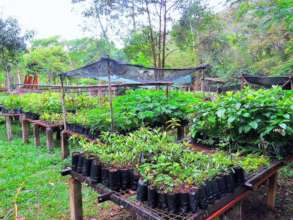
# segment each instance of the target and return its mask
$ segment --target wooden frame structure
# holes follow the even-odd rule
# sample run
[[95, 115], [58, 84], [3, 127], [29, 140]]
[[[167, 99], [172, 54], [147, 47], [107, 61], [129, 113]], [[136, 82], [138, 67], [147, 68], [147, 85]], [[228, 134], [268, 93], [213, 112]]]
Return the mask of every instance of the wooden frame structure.
[[83, 220], [82, 195], [82, 183], [85, 183], [95, 191], [101, 194], [98, 198], [98, 202], [111, 201], [123, 207], [140, 219], [157, 220], [170, 219], [195, 220], [203, 220], [201, 219], [212, 220], [224, 215], [229, 216], [233, 219], [238, 219], [241, 214], [241, 203], [251, 192], [256, 191], [263, 185], [268, 183], [267, 200], [267, 206], [273, 209], [275, 206], [275, 202], [277, 190], [277, 181], [279, 169], [287, 163], [293, 161], [293, 156], [289, 156], [286, 160], [280, 161], [274, 161], [268, 168], [260, 170], [259, 172], [247, 178], [246, 182], [241, 186], [235, 189], [234, 193], [229, 193], [224, 196], [213, 204], [209, 206], [207, 210], [199, 210], [197, 213], [184, 216], [180, 215], [175, 218], [173, 214], [169, 219], [166, 214], [162, 214], [156, 210], [143, 205], [143, 204], [128, 199], [127, 193], [110, 191], [110, 189], [100, 184], [94, 184], [88, 179], [78, 173], [71, 170], [71, 168], [67, 168], [62, 171], [62, 176], [70, 175], [69, 182], [70, 210], [71, 220]]
[[60, 140], [60, 135], [63, 128], [63, 123], [51, 124], [41, 120], [34, 120], [27, 118], [26, 118], [23, 114], [21, 118], [22, 132], [22, 138], [24, 143], [29, 143], [29, 126], [31, 123], [33, 127], [33, 131], [34, 141], [36, 147], [40, 146], [40, 131], [41, 129], [45, 130], [46, 138], [46, 145], [50, 153], [53, 149], [54, 145], [54, 131], [56, 134], [56, 140]]

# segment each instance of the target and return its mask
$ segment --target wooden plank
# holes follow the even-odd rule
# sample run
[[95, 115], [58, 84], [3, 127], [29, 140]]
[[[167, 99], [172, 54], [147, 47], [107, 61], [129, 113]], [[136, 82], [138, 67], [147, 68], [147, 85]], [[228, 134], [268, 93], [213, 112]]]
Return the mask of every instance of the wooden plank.
[[268, 180], [268, 189], [267, 200], [267, 204], [270, 208], [274, 209], [275, 207], [275, 203], [277, 191], [277, 186], [278, 172], [275, 173], [275, 174], [271, 176]]
[[61, 154], [61, 158], [64, 159], [68, 157], [69, 155], [68, 140], [68, 136], [66, 130], [63, 130], [61, 133], [61, 149], [62, 153]]
[[46, 141], [47, 147], [50, 153], [53, 149], [53, 130], [50, 128], [46, 128]]
[[22, 135], [23, 143], [29, 143], [29, 123], [23, 116], [21, 120], [22, 131]]
[[8, 141], [11, 141], [13, 139], [12, 128], [12, 117], [10, 116], [5, 116], [6, 125], [6, 129], [7, 137]]
[[70, 198], [70, 219], [73, 220], [81, 220], [83, 219], [82, 200], [82, 194], [81, 189], [82, 191], [81, 183], [77, 180], [71, 177], [69, 180]]
[[33, 128], [34, 138], [35, 146], [40, 146], [40, 128], [38, 124], [34, 124]]

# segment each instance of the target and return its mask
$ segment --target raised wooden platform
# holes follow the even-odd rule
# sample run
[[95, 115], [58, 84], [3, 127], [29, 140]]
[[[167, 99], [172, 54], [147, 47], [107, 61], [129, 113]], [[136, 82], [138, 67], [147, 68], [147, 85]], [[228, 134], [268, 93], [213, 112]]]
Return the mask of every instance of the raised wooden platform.
[[246, 178], [248, 179], [243, 185], [236, 188], [234, 192], [226, 194], [220, 199], [216, 200], [214, 204], [210, 204], [207, 210], [200, 210], [194, 214], [191, 213], [174, 215], [158, 209], [153, 209], [142, 203], [136, 202], [135, 197], [136, 193], [132, 191], [115, 192], [106, 187], [101, 184], [93, 184], [88, 177], [86, 178], [80, 174], [71, 170], [71, 168], [67, 168], [61, 173], [64, 175], [70, 175], [69, 183], [70, 193], [70, 207], [71, 219], [78, 220], [83, 220], [82, 199], [82, 183], [87, 183], [85, 184], [97, 192], [101, 194], [98, 199], [99, 202], [103, 202], [109, 200], [135, 214], [134, 217], [138, 217], [138, 219], [157, 220], [169, 220], [173, 219], [182, 220], [200, 220], [204, 219], [209, 220], [215, 219], [219, 217], [225, 216], [229, 219], [241, 219], [241, 201], [247, 197], [253, 190], [258, 190], [263, 185], [268, 184], [267, 203], [268, 207], [273, 208], [275, 207], [275, 201], [277, 189], [277, 178], [279, 169], [287, 163], [285, 162], [292, 160], [292, 156], [282, 161], [275, 161], [267, 168], [262, 169], [258, 172]]

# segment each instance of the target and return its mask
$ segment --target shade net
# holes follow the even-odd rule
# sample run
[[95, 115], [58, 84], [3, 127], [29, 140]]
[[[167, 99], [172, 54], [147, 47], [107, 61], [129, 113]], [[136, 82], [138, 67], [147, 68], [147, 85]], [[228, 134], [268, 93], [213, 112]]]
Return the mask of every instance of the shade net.
[[246, 74], [242, 76], [248, 83], [259, 85], [269, 88], [275, 85], [283, 86], [287, 87], [286, 86], [290, 85], [290, 82], [293, 78], [289, 76], [287, 78], [286, 76], [282, 77], [262, 77], [246, 75]]
[[197, 67], [180, 69], [164, 69], [144, 67], [145, 66], [124, 63], [108, 58], [102, 58], [94, 63], [90, 64], [78, 69], [67, 72], [60, 74], [64, 77], [81, 78], [92, 78], [100, 80], [107, 80], [108, 74], [109, 72], [111, 76], [111, 80], [116, 81], [122, 80], [122, 83], [126, 79], [133, 82], [154, 82], [158, 81], [165, 82], [175, 82], [173, 83], [184, 81], [186, 84], [186, 77], [191, 75], [200, 70], [204, 70], [210, 67], [208, 64], [202, 65]]

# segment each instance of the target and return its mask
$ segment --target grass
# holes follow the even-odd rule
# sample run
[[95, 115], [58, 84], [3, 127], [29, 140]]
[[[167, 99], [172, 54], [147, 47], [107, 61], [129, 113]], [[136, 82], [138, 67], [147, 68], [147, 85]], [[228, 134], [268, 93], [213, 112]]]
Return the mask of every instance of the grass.
[[[21, 217], [25, 217], [26, 220], [31, 219], [45, 220], [50, 219], [69, 219], [69, 202], [67, 177], [63, 177], [59, 174], [61, 170], [70, 160], [61, 161], [60, 157], [60, 149], [55, 148], [54, 153], [49, 153], [45, 147], [36, 148], [33, 144], [23, 144], [19, 135], [21, 130], [14, 128], [14, 132], [19, 133], [10, 143], [6, 141], [4, 124], [0, 124], [0, 219], [15, 219], [15, 216]], [[97, 194], [88, 187], [83, 187], [83, 207], [85, 216], [99, 216], [99, 210], [96, 203], [97, 198]], [[108, 204], [104, 203], [101, 208], [106, 208]]]

